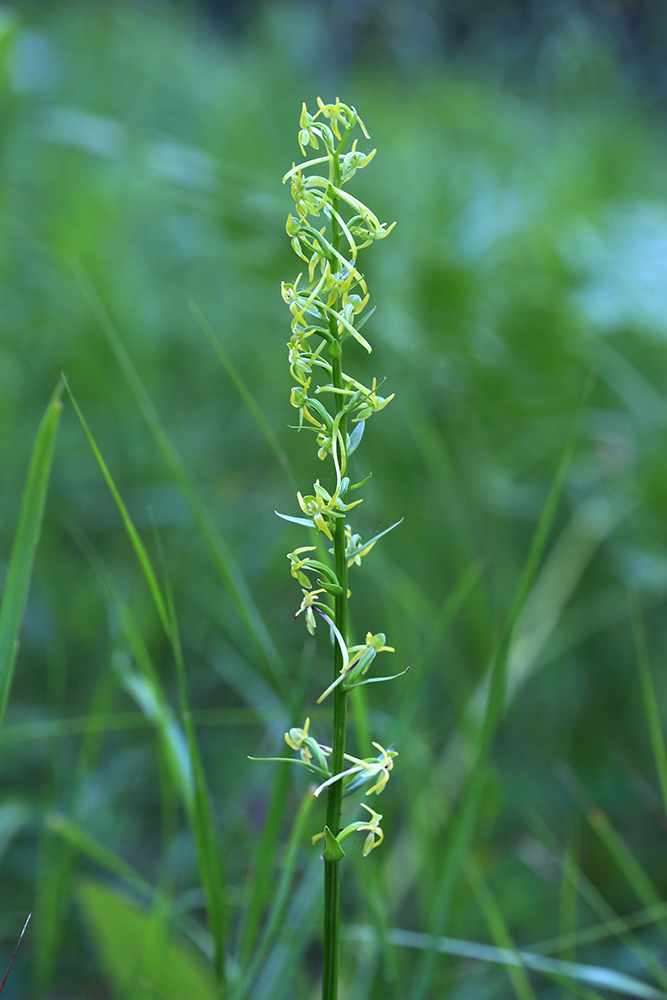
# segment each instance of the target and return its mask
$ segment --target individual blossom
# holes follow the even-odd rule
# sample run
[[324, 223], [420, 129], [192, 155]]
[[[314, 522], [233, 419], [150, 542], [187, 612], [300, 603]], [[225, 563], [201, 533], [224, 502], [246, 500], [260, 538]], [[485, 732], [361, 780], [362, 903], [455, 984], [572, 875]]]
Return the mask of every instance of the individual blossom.
[[298, 750], [302, 761], [307, 764], [314, 760], [315, 766], [327, 774], [329, 770], [325, 755], [331, 753], [331, 748], [320, 745], [309, 733], [310, 718], [307, 718], [303, 728], [294, 727], [284, 734], [285, 741], [291, 749]]
[[[335, 839], [340, 846], [348, 837], [357, 832], [368, 831], [363, 850], [363, 856], [366, 857], [375, 847], [380, 845], [385, 836], [380, 826], [383, 816], [361, 802], [361, 807], [367, 810], [370, 814], [370, 819], [366, 821], [357, 821], [350, 824], [343, 829]], [[311, 838], [313, 844], [325, 837], [325, 832], [320, 832]]]
[[362, 169], [372, 160], [376, 153], [376, 148], [366, 155], [357, 149], [357, 140], [355, 139], [350, 151], [342, 156], [340, 162], [341, 184], [345, 183], [353, 177], [357, 169]]
[[352, 780], [345, 786], [344, 795], [348, 795], [377, 776], [377, 782], [366, 792], [366, 796], [373, 793], [380, 794], [389, 780], [389, 773], [393, 767], [393, 760], [398, 754], [393, 749], [385, 750], [379, 743], [373, 742], [373, 746], [381, 752], [377, 758], [360, 759], [344, 753], [345, 760], [353, 762], [354, 766], [332, 776], [314, 790], [314, 796], [318, 797], [321, 792], [335, 782], [350, 777], [354, 776]]
[[295, 615], [296, 619], [303, 611], [305, 614], [306, 625], [310, 634], [314, 636], [316, 625], [315, 617], [313, 607], [316, 606], [329, 610], [324, 604], [316, 601], [317, 594], [327, 593], [324, 588], [315, 590], [309, 590], [303, 589], [304, 597], [299, 608]]
[[287, 557], [290, 561], [290, 571], [292, 576], [305, 588], [310, 589], [311, 584], [309, 579], [302, 570], [309, 563], [309, 556], [302, 557], [302, 553], [315, 551], [315, 546], [304, 546], [296, 549], [292, 552], [287, 554]]
[[354, 422], [368, 419], [372, 414], [381, 410], [395, 397], [394, 392], [387, 398], [376, 395], [376, 379], [373, 378], [372, 386], [370, 390], [366, 390], [367, 394], [363, 397], [363, 401], [360, 409], [358, 409], [354, 418]]
[[299, 411], [299, 429], [303, 426], [304, 419], [315, 426], [319, 430], [324, 430], [324, 425], [311, 414], [309, 407], [313, 402], [308, 396], [308, 391], [311, 379], [309, 377], [304, 384], [292, 387], [290, 394], [290, 404]]
[[305, 101], [302, 105], [302, 110], [300, 118], [300, 130], [298, 136], [298, 141], [302, 154], [306, 155], [304, 145], [310, 145], [317, 150], [319, 147], [319, 139], [322, 139], [321, 127], [315, 126], [314, 128], [315, 117], [308, 113]]
[[317, 115], [321, 114], [330, 120], [331, 124], [331, 130], [339, 141], [341, 137], [338, 124], [341, 123], [345, 131], [349, 130], [357, 121], [363, 127], [354, 109], [349, 108], [345, 105], [342, 105], [338, 96], [334, 104], [325, 105], [322, 101], [320, 97], [317, 97], [318, 110]]
[[331, 517], [335, 518], [343, 516], [345, 512], [358, 504], [361, 500], [355, 501], [351, 504], [345, 504], [340, 498], [338, 488], [332, 496], [320, 484], [318, 479], [314, 485], [315, 495], [302, 496], [298, 491], [297, 497], [301, 510], [311, 518], [315, 527], [333, 541], [329, 523], [327, 519]]
[[363, 853], [364, 857], [368, 855], [377, 845], [378, 847], [384, 838], [384, 834], [379, 825], [383, 817], [382, 814], [377, 813], [364, 803], [361, 803], [361, 807], [367, 810], [370, 814], [370, 821], [359, 826], [358, 831], [369, 831], [364, 844]]
[[308, 734], [310, 722], [310, 718], [307, 717], [303, 728], [294, 727], [284, 734], [285, 741], [291, 749], [299, 750], [302, 760], [307, 761], [312, 760], [312, 754], [309, 749], [307, 744], [309, 739]]
[[337, 687], [342, 684], [344, 688], [348, 689], [360, 683], [359, 679], [367, 672], [377, 653], [386, 651], [395, 652], [394, 648], [386, 645], [386, 637], [384, 633], [373, 635], [368, 631], [364, 644], [346, 648], [346, 655], [339, 675], [320, 696], [317, 701], [318, 705]]

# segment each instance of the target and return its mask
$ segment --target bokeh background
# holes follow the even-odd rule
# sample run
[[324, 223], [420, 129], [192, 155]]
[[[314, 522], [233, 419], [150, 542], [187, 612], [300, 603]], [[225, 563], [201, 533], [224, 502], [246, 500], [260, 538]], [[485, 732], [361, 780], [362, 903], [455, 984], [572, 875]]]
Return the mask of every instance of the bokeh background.
[[[272, 511], [295, 513], [295, 495], [322, 473], [309, 436], [293, 433], [286, 357], [289, 321], [278, 287], [300, 270], [283, 228], [292, 201], [280, 178], [299, 155], [296, 136], [301, 101], [341, 99], [358, 107], [379, 153], [358, 179], [357, 191], [383, 221], [398, 223], [390, 237], [365, 251], [362, 264], [377, 311], [368, 326], [374, 356], [350, 349], [356, 371], [383, 379], [396, 399], [370, 423], [355, 459], [357, 478], [374, 473], [354, 525], [366, 537], [405, 517], [356, 571], [351, 609], [355, 639], [383, 630], [396, 650], [391, 667], [411, 674], [355, 700], [350, 742], [365, 752], [369, 735], [401, 753], [381, 801], [386, 839], [380, 850], [346, 868], [343, 907], [351, 938], [343, 943], [343, 998], [414, 997], [424, 953], [386, 942], [377, 927], [424, 933], [436, 928], [446, 847], [478, 735], [487, 675], [561, 454], [576, 424], [576, 444], [541, 567], [510, 647], [508, 700], [486, 769], [467, 870], [458, 872], [445, 930], [451, 938], [499, 944], [498, 913], [515, 944], [534, 950], [550, 940], [553, 954], [653, 979], [641, 957], [665, 958], [666, 826], [633, 641], [630, 594], [640, 609], [660, 714], [664, 719], [667, 567], [667, 138], [667, 7], [651, 0], [471, 0], [203, 3], [24, 3], [0, 7], [0, 574], [8, 559], [32, 442], [47, 401], [64, 371], [141, 535], [173, 588], [225, 875], [232, 974], [259, 841], [270, 809], [276, 838], [261, 906], [270, 904], [292, 822], [307, 785], [305, 771], [246, 760], [280, 753], [284, 729], [302, 722], [329, 673], [325, 636], [312, 640], [293, 616], [301, 596], [284, 554], [307, 540]], [[126, 644], [99, 574], [102, 564], [132, 607], [170, 703], [179, 704], [172, 659], [121, 520], [70, 403], [61, 420], [47, 509], [8, 714], [0, 738], [0, 959], [9, 959], [27, 912], [35, 914], [5, 990], [16, 998], [150, 996], [150, 986], [123, 983], [123, 874], [82, 848], [84, 835], [166, 891], [187, 919], [204, 920], [195, 851], [164, 770], [154, 731], [122, 683]], [[285, 922], [248, 997], [316, 997], [320, 949], [318, 861], [306, 835], [302, 840]], [[206, 504], [270, 639], [258, 644], [214, 564], [181, 486], [159, 447], [119, 360], [118, 337], [202, 501]], [[531, 996], [499, 966], [441, 955], [428, 982], [428, 998]], [[288, 457], [280, 462], [231, 374], [243, 381]], [[527, 987], [539, 996], [574, 995], [574, 987], [531, 976]], [[229, 359], [223, 366], [194, 315], [206, 316]], [[318, 736], [328, 742], [327, 704], [310, 715]], [[63, 817], [78, 831], [79, 848], [62, 837]]]

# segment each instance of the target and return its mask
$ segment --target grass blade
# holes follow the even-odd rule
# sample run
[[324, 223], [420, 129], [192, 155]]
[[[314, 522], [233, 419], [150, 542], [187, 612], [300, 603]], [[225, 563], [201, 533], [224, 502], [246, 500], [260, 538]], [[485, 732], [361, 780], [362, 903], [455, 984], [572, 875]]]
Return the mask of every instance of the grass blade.
[[[577, 888], [580, 896], [603, 923], [581, 931], [570, 939], [575, 945], [615, 937], [627, 948], [634, 958], [653, 978], [667, 995], [667, 973], [650, 948], [632, 933], [632, 929], [654, 923], [664, 917], [667, 907], [663, 904], [653, 907], [632, 919], [618, 916], [606, 899], [578, 868], [576, 874]], [[566, 866], [562, 866], [563, 849], [545, 822], [536, 813], [532, 812], [527, 817], [528, 824], [536, 837], [545, 845], [557, 864], [561, 865], [564, 877], [570, 878], [571, 874]], [[550, 950], [563, 947], [563, 940], [561, 938], [540, 945], [540, 950]]]
[[[633, 976], [604, 967], [564, 961], [521, 950], [515, 951], [484, 944], [444, 937], [433, 939], [430, 935], [390, 928], [387, 939], [394, 945], [458, 956], [469, 959], [517, 967], [521, 966], [552, 977], [565, 978], [641, 1000], [667, 1000], [666, 993]], [[374, 931], [371, 927], [349, 925], [344, 933], [347, 938], [362, 941], [373, 940]]]
[[660, 786], [664, 810], [667, 812], [667, 751], [661, 724], [657, 698], [652, 678], [645, 637], [636, 596], [633, 593], [630, 597], [632, 627], [637, 657], [642, 692], [650, 739]]
[[203, 331], [234, 384], [260, 431], [274, 453], [278, 462], [287, 474], [296, 493], [297, 486], [289, 459], [272, 428], [214, 332], [212, 327], [196, 303], [191, 301], [189, 305], [190, 310]]
[[[472, 856], [468, 856], [465, 867], [465, 873], [472, 888], [493, 939], [497, 947], [502, 950], [511, 952], [518, 957], [519, 953], [516, 949], [503, 915], [495, 900], [480, 868]], [[517, 964], [506, 964], [506, 970], [510, 981], [518, 1000], [535, 1000], [535, 995], [523, 964], [520, 960]]]
[[146, 549], [131, 519], [126, 506], [118, 490], [87, 423], [66, 380], [65, 387], [104, 478], [120, 514], [125, 529], [147, 582], [162, 624], [169, 638], [170, 625], [165, 602], [155, 573]]
[[255, 643], [263, 663], [277, 690], [287, 693], [282, 662], [245, 579], [212, 515], [200, 497], [178, 454], [168, 438], [161, 421], [133, 363], [100, 300], [79, 268], [76, 268], [77, 277], [87, 300], [120, 366], [144, 418], [167, 465], [181, 489], [212, 560], [239, 614]]
[[277, 771], [271, 802], [259, 841], [255, 847], [253, 867], [246, 904], [242, 910], [240, 935], [239, 960], [241, 968], [245, 968], [255, 946], [261, 922], [262, 911], [271, 888], [271, 875], [274, 865], [274, 858], [284, 814], [287, 807], [290, 778], [290, 770], [280, 767]]
[[224, 945], [225, 937], [225, 909], [223, 895], [221, 863], [218, 851], [208, 788], [187, 693], [184, 661], [171, 592], [168, 587], [167, 595], [172, 626], [172, 647], [175, 659], [183, 720], [192, 773], [194, 796], [188, 818], [197, 849], [198, 863], [214, 945], [214, 966], [221, 995], [226, 996], [226, 981]]
[[10, 691], [19, 643], [19, 636], [31, 579], [36, 549], [40, 534], [58, 424], [62, 406], [61, 400], [62, 384], [58, 384], [40, 425], [34, 445], [22, 499], [17, 530], [12, 549], [0, 613], [0, 728], [3, 722]]
[[262, 938], [253, 959], [233, 999], [240, 1000], [244, 997], [258, 974], [265, 958], [278, 933], [290, 901], [290, 892], [298, 858], [303, 842], [312, 807], [315, 800], [310, 789], [304, 797], [298, 810], [286, 848], [281, 870], [281, 874]]
[[[119, 616], [121, 627], [140, 674], [121, 668], [124, 684], [146, 716], [156, 727], [173, 782], [179, 791], [197, 851], [200, 878], [206, 899], [209, 922], [214, 944], [214, 965], [222, 995], [225, 989], [224, 918], [221, 873], [206, 781], [187, 695], [185, 668], [171, 590], [167, 585], [165, 604], [167, 633], [175, 659], [183, 722], [183, 732], [165, 696], [148, 651], [130, 609], [104, 564], [91, 545], [82, 540], [89, 557]], [[147, 565], [154, 576], [150, 562], [146, 554]]]
[[[581, 415], [591, 384], [590, 379], [584, 391], [580, 408], [564, 447], [543, 509], [535, 531], [524, 568], [518, 583], [497, 654], [490, 673], [488, 693], [474, 757], [462, 795], [460, 807], [446, 849], [444, 863], [436, 896], [436, 909], [432, 924], [432, 940], [442, 936], [446, 926], [455, 881], [470, 843], [484, 783], [486, 763], [491, 744], [504, 709], [507, 683], [507, 664], [514, 630], [527, 599], [541, 560], [555, 515], [565, 478], [575, 447]], [[435, 949], [426, 951], [418, 968], [410, 1000], [425, 1000], [435, 964]]]

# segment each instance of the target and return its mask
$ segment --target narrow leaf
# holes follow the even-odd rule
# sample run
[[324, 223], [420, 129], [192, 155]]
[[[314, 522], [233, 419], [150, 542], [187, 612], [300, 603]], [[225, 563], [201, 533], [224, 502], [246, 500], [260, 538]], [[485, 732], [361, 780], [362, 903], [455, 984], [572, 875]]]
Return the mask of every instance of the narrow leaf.
[[[433, 938], [428, 934], [391, 928], [386, 935], [392, 945], [459, 956], [467, 959], [516, 966], [522, 965], [529, 969], [552, 976], [560, 976], [641, 1000], [666, 1000], [666, 993], [633, 976], [604, 967], [564, 961], [521, 950], [515, 951], [480, 943], [443, 937]], [[374, 930], [369, 927], [351, 927], [345, 928], [345, 937], [358, 941], [374, 940]]]
[[81, 884], [78, 895], [79, 901], [99, 955], [102, 967], [119, 996], [128, 996], [136, 981], [137, 973], [141, 969], [141, 977], [154, 994], [164, 1000], [218, 1000], [219, 996], [208, 964], [185, 942], [166, 939], [160, 948], [153, 947], [154, 915], [130, 902], [116, 890], [91, 879]]
[[111, 493], [128, 536], [147, 582], [162, 624], [168, 637], [170, 627], [165, 602], [155, 573], [146, 549], [133, 523], [126, 506], [113, 479], [87, 423], [67, 382], [65, 382], [67, 392], [87, 438], [104, 479]]
[[277, 516], [287, 521], [301, 525], [312, 529], [314, 527], [312, 519], [307, 519], [283, 514], [277, 511], [273, 511]]
[[631, 599], [631, 618], [642, 692], [649, 733], [659, 780], [664, 809], [667, 813], [667, 752], [661, 724], [657, 697], [653, 682], [646, 644], [646, 640], [640, 617], [636, 596], [632, 594]]
[[40, 534], [58, 424], [62, 407], [61, 399], [62, 383], [56, 388], [39, 427], [32, 454], [22, 498], [17, 529], [11, 553], [0, 613], [0, 728], [3, 722], [10, 691], [18, 649], [20, 631], [28, 595], [36, 550]]
[[386, 529], [379, 533], [369, 540], [360, 544], [354, 549], [347, 553], [347, 557], [348, 561], [356, 556], [365, 554], [378, 540], [398, 526], [404, 520], [401, 517], [398, 522], [396, 522]]
[[247, 408], [265, 439], [273, 451], [279, 463], [286, 471], [294, 485], [294, 478], [289, 459], [272, 428], [214, 332], [212, 327], [196, 303], [191, 300], [188, 304], [190, 309], [233, 382]]
[[410, 665], [402, 671], [393, 675], [378, 677], [369, 677], [345, 687], [346, 692], [367, 684], [384, 682], [392, 680], [402, 676], [410, 671]]
[[257, 647], [267, 672], [277, 690], [286, 693], [285, 673], [281, 660], [243, 574], [210, 511], [201, 498], [178, 453], [171, 443], [158, 414], [129, 355], [104, 307], [79, 267], [75, 266], [75, 271], [84, 294], [123, 372], [143, 416], [166, 463], [184, 495], [212, 561], [227, 589], [241, 619]]

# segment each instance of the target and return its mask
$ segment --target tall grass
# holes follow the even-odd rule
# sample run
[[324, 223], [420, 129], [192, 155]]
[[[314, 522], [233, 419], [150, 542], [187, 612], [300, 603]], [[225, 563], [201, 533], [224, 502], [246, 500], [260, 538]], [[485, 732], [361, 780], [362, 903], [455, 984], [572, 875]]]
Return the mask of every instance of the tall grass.
[[[21, 13], [1, 23], [0, 340], [0, 550], [3, 554], [4, 682], [23, 623], [0, 745], [4, 794], [0, 812], [5, 967], [27, 912], [34, 911], [7, 985], [17, 996], [314, 997], [320, 968], [320, 864], [311, 849], [312, 801], [278, 765], [252, 765], [246, 755], [275, 756], [286, 729], [321, 692], [322, 654], [295, 623], [283, 552], [300, 544], [297, 527], [276, 524], [266, 509], [287, 510], [308, 469], [284, 424], [284, 320], [277, 282], [294, 266], [282, 232], [287, 208], [277, 176], [292, 156], [293, 120], [303, 98], [331, 88], [296, 46], [306, 44], [276, 16], [249, 48], [206, 38], [184, 19], [122, 6], [54, 7], [46, 14]], [[403, 684], [350, 694], [351, 735], [364, 756], [372, 738], [396, 740], [402, 766], [383, 795], [384, 824], [393, 836], [359, 864], [341, 943], [341, 997], [664, 996], [665, 903], [663, 601], [667, 586], [664, 242], [667, 202], [662, 127], [598, 61], [599, 76], [532, 102], [469, 71], [448, 76], [436, 66], [400, 86], [370, 70], [344, 81], [384, 151], [370, 180], [360, 174], [360, 197], [400, 226], [368, 262], [367, 278], [382, 309], [380, 374], [401, 393], [370, 436], [356, 471], [387, 470], [368, 485], [360, 529], [374, 535], [410, 513], [364, 568], [349, 637], [372, 617], [410, 652], [412, 671]], [[99, 457], [68, 401], [55, 442], [42, 436], [33, 488], [23, 489], [38, 425], [63, 370]], [[40, 519], [42, 527], [25, 613], [21, 615]], [[590, 370], [597, 377], [577, 419]], [[52, 448], [50, 491], [40, 514]], [[55, 431], [57, 402], [45, 424]]]

